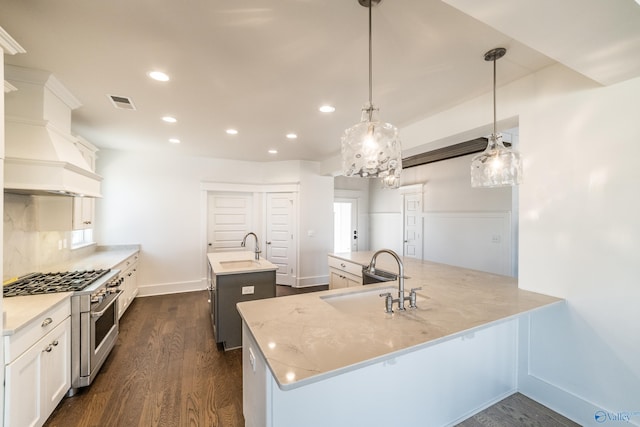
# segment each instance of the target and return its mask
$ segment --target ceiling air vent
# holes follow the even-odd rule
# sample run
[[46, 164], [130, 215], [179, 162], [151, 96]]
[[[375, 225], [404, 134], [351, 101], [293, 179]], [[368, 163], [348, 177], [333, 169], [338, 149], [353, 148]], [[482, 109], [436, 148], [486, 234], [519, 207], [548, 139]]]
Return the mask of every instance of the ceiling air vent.
[[130, 98], [126, 97], [110, 95], [108, 95], [109, 98], [113, 105], [118, 109], [132, 110], [136, 110], [132, 100]]

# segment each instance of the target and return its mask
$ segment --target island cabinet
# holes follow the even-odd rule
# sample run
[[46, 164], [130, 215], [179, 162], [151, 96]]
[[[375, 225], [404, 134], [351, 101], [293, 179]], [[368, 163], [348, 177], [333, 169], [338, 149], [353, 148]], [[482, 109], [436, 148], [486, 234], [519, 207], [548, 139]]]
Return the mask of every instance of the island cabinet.
[[[405, 289], [415, 288], [416, 306], [402, 311], [394, 303], [393, 312], [389, 312], [381, 295], [398, 292], [396, 281], [371, 284], [255, 301], [242, 302], [236, 305], [243, 321], [243, 410], [247, 427], [396, 426], [450, 426], [518, 391], [518, 355], [524, 351], [526, 325], [531, 314], [563, 303], [560, 299], [519, 289], [515, 279], [431, 262], [404, 258]], [[355, 253], [336, 257], [362, 266], [368, 263], [374, 253]], [[379, 268], [393, 272], [395, 259], [379, 259]]]
[[59, 304], [35, 319], [29, 324], [14, 334], [5, 337], [5, 401], [4, 426], [41, 426], [57, 406], [71, 386], [70, 305], [69, 300], [65, 299]]
[[255, 253], [247, 251], [236, 251], [232, 252], [216, 252], [208, 254], [209, 265], [208, 274], [208, 289], [210, 314], [215, 342], [221, 344], [225, 350], [231, 350], [242, 346], [242, 324], [236, 305], [242, 302], [274, 298], [276, 294], [276, 271], [278, 267], [267, 260], [262, 258], [255, 259]]
[[451, 425], [500, 400], [516, 391], [516, 374], [517, 320], [511, 320], [491, 327], [454, 338], [438, 344], [413, 349], [334, 371], [296, 384], [291, 374], [291, 384], [279, 384], [271, 371], [258, 345], [245, 324], [243, 331], [243, 408], [246, 427], [275, 427], [376, 426], [381, 425], [414, 427]]
[[351, 287], [362, 286], [363, 282], [362, 271], [362, 265], [339, 258], [331, 256], [328, 257], [329, 271], [329, 289], [337, 289]]

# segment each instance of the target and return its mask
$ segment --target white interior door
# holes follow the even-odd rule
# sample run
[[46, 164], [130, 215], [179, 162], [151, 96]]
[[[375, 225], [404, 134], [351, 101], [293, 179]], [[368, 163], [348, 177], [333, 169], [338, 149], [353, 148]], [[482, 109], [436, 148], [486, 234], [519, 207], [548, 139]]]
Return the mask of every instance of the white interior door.
[[357, 251], [358, 249], [357, 199], [340, 198], [334, 200], [334, 253]]
[[245, 234], [253, 230], [253, 193], [208, 193], [208, 243], [207, 252], [217, 252], [224, 251], [245, 250], [240, 245]]
[[422, 195], [422, 193], [409, 193], [403, 195], [403, 233], [404, 237], [403, 246], [403, 256], [408, 257], [422, 259], [423, 235]]
[[294, 286], [296, 277], [296, 251], [295, 226], [296, 222], [295, 211], [295, 198], [293, 193], [268, 193], [266, 197], [266, 257], [269, 261], [278, 266], [276, 273], [276, 284]]

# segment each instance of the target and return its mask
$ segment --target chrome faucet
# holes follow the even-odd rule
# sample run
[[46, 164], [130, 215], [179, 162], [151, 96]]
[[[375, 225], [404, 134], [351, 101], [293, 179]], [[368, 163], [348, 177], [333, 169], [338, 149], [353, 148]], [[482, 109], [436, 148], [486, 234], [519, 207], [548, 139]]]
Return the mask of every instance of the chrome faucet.
[[261, 252], [259, 247], [258, 238], [256, 234], [252, 232], [248, 232], [244, 237], [241, 243], [241, 247], [245, 247], [246, 245], [246, 240], [248, 236], [253, 235], [255, 239], [255, 248], [254, 253], [255, 251], [255, 259], [258, 260]]
[[387, 314], [393, 312], [392, 306], [396, 301], [398, 304], [398, 310], [402, 311], [405, 310], [404, 304], [406, 300], [410, 302], [409, 308], [416, 308], [416, 291], [422, 288], [412, 288], [409, 296], [405, 297], [404, 293], [404, 267], [401, 259], [394, 251], [387, 249], [382, 249], [375, 252], [368, 267], [368, 271], [375, 274], [375, 267], [377, 256], [383, 253], [387, 253], [394, 257], [398, 265], [399, 272], [398, 273], [398, 299], [393, 299], [390, 293], [386, 293], [380, 294], [381, 297], [385, 297], [385, 305]]

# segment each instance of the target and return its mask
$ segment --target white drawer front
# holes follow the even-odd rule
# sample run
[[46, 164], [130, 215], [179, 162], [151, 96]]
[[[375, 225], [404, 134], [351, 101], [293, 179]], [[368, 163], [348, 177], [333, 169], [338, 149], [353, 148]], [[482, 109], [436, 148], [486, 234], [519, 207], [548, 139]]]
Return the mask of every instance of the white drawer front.
[[341, 259], [329, 256], [328, 261], [329, 266], [346, 272], [362, 278], [362, 266], [359, 264], [351, 262]]
[[5, 363], [9, 363], [19, 356], [68, 317], [70, 316], [70, 299], [65, 299], [54, 307], [36, 318], [36, 319], [22, 329], [17, 331], [14, 335], [5, 336]]

